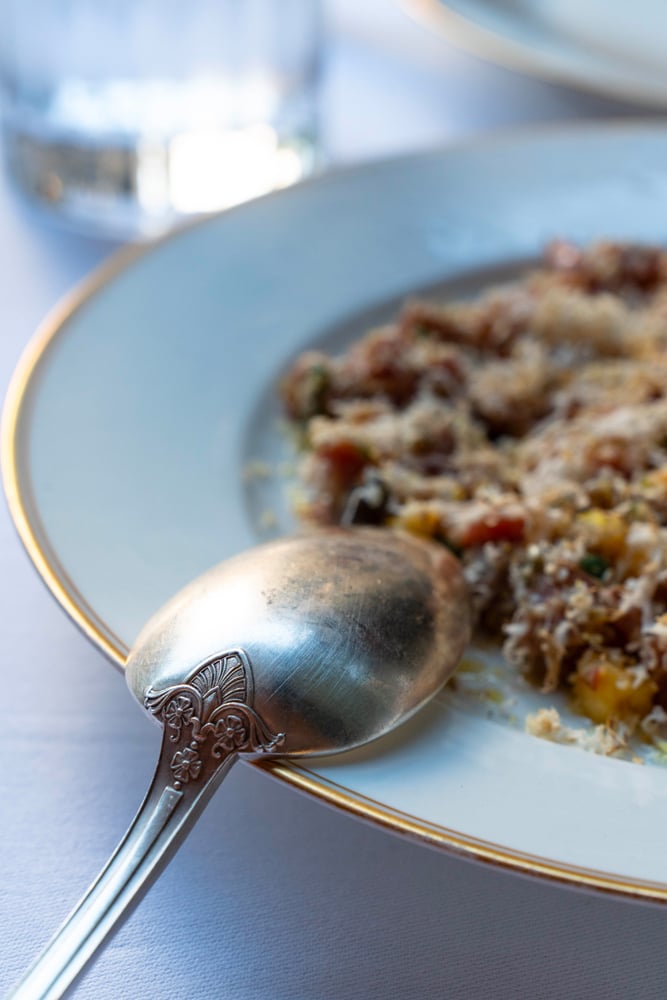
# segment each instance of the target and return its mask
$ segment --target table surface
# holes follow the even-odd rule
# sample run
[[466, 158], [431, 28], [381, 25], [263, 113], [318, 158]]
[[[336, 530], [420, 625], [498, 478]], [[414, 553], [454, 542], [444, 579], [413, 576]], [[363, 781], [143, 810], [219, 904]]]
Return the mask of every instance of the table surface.
[[[79, 998], [223, 998], [227, 1000], [318, 1000], [432, 998], [655, 998], [665, 996], [667, 915], [664, 909], [543, 883], [442, 853], [371, 827], [305, 797], [247, 765], [236, 767], [171, 865], [72, 992]], [[133, 707], [122, 678], [76, 630], [43, 586], [17, 539], [5, 506], [0, 511], [0, 611], [3, 749], [0, 777], [2, 874], [0, 878], [0, 992], [9, 988], [65, 916], [105, 861], [134, 814], [152, 771], [160, 735]], [[531, 80], [488, 65], [435, 39], [387, 0], [332, 0], [323, 97], [324, 131], [333, 164], [438, 145], [505, 125], [644, 114], [638, 109]], [[0, 176], [0, 385], [5, 389], [21, 351], [44, 313], [75, 283], [112, 252], [113, 244], [55, 229], [19, 199], [4, 175]]]

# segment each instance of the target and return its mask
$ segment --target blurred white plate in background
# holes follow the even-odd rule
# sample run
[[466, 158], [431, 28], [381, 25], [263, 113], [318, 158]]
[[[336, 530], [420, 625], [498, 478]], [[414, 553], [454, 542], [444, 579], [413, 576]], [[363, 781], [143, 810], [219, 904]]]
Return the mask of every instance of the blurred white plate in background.
[[661, 107], [667, 103], [667, 64], [664, 58], [664, 42], [667, 25], [667, 6], [659, 0], [637, 0], [629, 4], [621, 0], [400, 0], [403, 7], [412, 15], [456, 45], [512, 69], [533, 74], [548, 80], [586, 89], [625, 100]]

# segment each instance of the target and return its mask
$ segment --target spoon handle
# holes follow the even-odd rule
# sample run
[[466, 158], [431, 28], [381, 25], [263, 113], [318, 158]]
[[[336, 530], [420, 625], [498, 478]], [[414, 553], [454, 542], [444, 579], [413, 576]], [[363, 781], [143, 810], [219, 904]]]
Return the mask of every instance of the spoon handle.
[[246, 659], [241, 650], [211, 660], [196, 670], [187, 683], [148, 692], [144, 705], [164, 726], [161, 749], [154, 777], [143, 803], [126, 834], [100, 875], [7, 1000], [58, 1000], [108, 936], [114, 930], [169, 861], [239, 754], [269, 753], [284, 740], [283, 734], [272, 735], [250, 706], [238, 698], [239, 688], [235, 679]]
[[[158, 766], [147, 795], [130, 827], [103, 870], [10, 997], [19, 1000], [55, 1000], [60, 997], [92, 957], [109, 933], [117, 927], [164, 867], [187, 834], [216, 788], [238, 755], [232, 753], [219, 762], [210, 775], [194, 784], [188, 783], [177, 789], [178, 781], [164, 781], [165, 736]], [[169, 757], [173, 756], [173, 747], [169, 746]]]

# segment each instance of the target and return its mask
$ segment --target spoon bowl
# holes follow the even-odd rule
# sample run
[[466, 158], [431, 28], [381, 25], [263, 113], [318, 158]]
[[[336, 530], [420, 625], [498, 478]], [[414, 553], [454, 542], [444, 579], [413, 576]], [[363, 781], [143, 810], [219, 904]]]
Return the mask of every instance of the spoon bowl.
[[235, 701], [243, 700], [281, 741], [269, 750], [291, 755], [329, 754], [352, 748], [378, 737], [409, 717], [447, 681], [469, 637], [466, 588], [457, 563], [447, 549], [377, 529], [332, 529], [267, 544], [226, 561], [191, 583], [153, 617], [137, 639], [127, 663], [126, 679], [136, 698], [153, 712], [165, 703], [166, 691], [184, 699], [183, 681], [197, 678], [210, 685], [211, 663], [218, 663], [219, 684], [231, 683], [233, 671], [239, 686]]
[[135, 697], [163, 727], [162, 745], [153, 781], [138, 814], [108, 864], [13, 994], [21, 1000], [53, 1000], [60, 997], [168, 861], [238, 756], [332, 754], [357, 747], [388, 732], [410, 717], [442, 687], [458, 663], [471, 632], [467, 589], [459, 563], [444, 547], [381, 529], [332, 529], [270, 543], [228, 560], [191, 583], [150, 620], [135, 642], [127, 663], [126, 679]]

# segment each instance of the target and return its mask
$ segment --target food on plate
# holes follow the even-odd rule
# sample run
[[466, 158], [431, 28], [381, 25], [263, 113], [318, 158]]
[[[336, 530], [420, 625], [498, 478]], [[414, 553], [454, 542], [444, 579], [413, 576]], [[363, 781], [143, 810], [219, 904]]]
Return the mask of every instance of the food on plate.
[[299, 475], [304, 487], [299, 513], [315, 523], [372, 523], [407, 530], [445, 544], [461, 559], [474, 604], [477, 632], [500, 641], [507, 660], [549, 693], [560, 686], [570, 691], [576, 709], [597, 723], [615, 723], [653, 735], [667, 720], [667, 250], [608, 242], [582, 249], [561, 240], [546, 248], [543, 263], [515, 282], [490, 289], [473, 300], [449, 302], [410, 301], [388, 325], [370, 331], [337, 357], [311, 350], [298, 357], [281, 386], [286, 412], [299, 427], [303, 449]]

